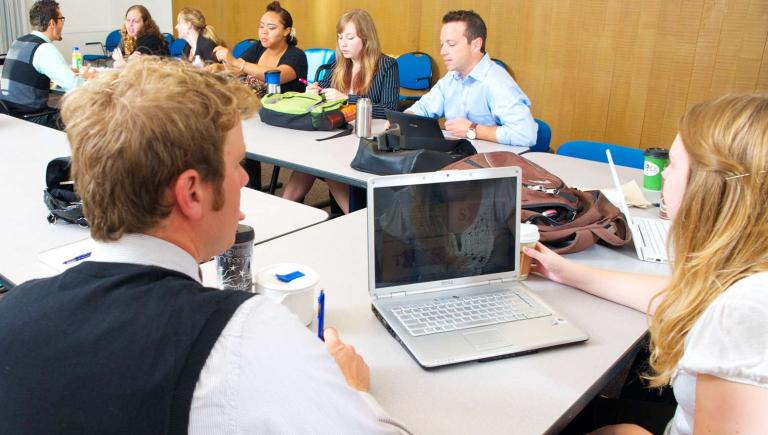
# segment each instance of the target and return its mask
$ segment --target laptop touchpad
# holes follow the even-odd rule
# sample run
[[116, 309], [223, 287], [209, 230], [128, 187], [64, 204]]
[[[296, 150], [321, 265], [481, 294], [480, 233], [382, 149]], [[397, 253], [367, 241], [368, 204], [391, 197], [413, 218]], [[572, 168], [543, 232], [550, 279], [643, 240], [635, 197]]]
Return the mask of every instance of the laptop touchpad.
[[486, 350], [509, 346], [514, 344], [511, 340], [503, 335], [496, 329], [489, 329], [480, 331], [464, 333], [464, 337], [478, 350]]

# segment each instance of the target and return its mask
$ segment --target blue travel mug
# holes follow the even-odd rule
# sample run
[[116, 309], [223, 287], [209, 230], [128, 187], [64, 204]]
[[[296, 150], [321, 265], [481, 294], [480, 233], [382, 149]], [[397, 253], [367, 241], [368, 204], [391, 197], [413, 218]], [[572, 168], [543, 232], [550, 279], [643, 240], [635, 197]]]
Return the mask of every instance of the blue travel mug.
[[277, 94], [281, 93], [280, 86], [280, 70], [270, 70], [265, 72], [265, 80], [267, 87], [267, 94]]

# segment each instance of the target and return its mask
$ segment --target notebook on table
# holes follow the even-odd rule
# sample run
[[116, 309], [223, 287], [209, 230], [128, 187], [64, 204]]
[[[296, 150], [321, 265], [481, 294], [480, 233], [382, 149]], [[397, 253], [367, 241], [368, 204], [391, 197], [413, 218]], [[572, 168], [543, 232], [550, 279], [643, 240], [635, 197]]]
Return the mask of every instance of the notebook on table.
[[368, 220], [367, 224], [369, 288], [373, 311], [387, 329], [408, 351], [422, 367], [429, 368], [471, 361], [483, 361], [533, 352], [539, 349], [587, 340], [588, 336], [529, 290], [518, 280], [520, 203], [521, 175], [518, 167], [506, 167], [410, 174], [374, 178], [368, 181]]
[[631, 232], [637, 256], [641, 260], [651, 262], [664, 263], [668, 263], [668, 258], [666, 246], [670, 224], [669, 220], [658, 218], [654, 218], [632, 217], [627, 204], [610, 150], [606, 149], [606, 154], [609, 166], [615, 187], [618, 192], [617, 196], [620, 209], [624, 214]]

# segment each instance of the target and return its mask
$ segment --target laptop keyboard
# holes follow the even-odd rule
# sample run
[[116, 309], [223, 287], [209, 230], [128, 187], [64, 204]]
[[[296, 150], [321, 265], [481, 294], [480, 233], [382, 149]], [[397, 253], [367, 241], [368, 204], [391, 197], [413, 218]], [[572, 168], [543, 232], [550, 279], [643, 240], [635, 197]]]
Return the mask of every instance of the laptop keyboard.
[[671, 221], [659, 219], [648, 219], [636, 218], [635, 222], [644, 240], [645, 248], [644, 253], [646, 257], [650, 257], [660, 259], [664, 261], [668, 261], [666, 249], [665, 245]]
[[394, 314], [406, 328], [411, 335], [417, 336], [450, 331], [547, 316], [551, 314], [548, 310], [522, 291], [514, 290], [507, 291], [448, 297], [436, 299], [428, 303], [418, 303], [398, 306], [391, 309]]

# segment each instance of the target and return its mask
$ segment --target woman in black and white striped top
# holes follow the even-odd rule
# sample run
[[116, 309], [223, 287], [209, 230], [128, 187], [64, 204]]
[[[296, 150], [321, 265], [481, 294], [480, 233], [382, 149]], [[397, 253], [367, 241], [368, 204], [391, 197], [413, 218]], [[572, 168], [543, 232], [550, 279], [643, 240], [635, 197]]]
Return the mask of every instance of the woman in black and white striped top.
[[[330, 76], [319, 84], [315, 83], [308, 86], [307, 91], [321, 92], [329, 101], [347, 98], [354, 103], [362, 96], [371, 99], [374, 118], [384, 118], [386, 109], [396, 110], [399, 96], [399, 81], [397, 64], [394, 59], [383, 54], [374, 23], [369, 13], [359, 8], [346, 13], [340, 18], [336, 29], [338, 37], [336, 56]], [[294, 171], [291, 176], [283, 193], [283, 197], [295, 201], [301, 201], [314, 183], [315, 177], [311, 175]], [[343, 211], [349, 213], [349, 185], [327, 179], [330, 191]]]
[[[359, 94], [355, 93], [351, 93], [347, 96], [349, 103], [355, 104], [360, 97], [367, 97], [372, 101], [373, 117], [384, 119], [386, 110], [396, 110], [399, 99], [399, 85], [398, 68], [396, 60], [388, 56], [382, 54], [379, 58], [378, 64], [367, 92]], [[327, 99], [331, 99], [328, 95], [337, 89], [332, 85], [334, 76], [330, 74], [326, 74], [325, 78], [319, 81], [318, 84]], [[331, 65], [332, 71], [340, 70], [335, 59]]]

